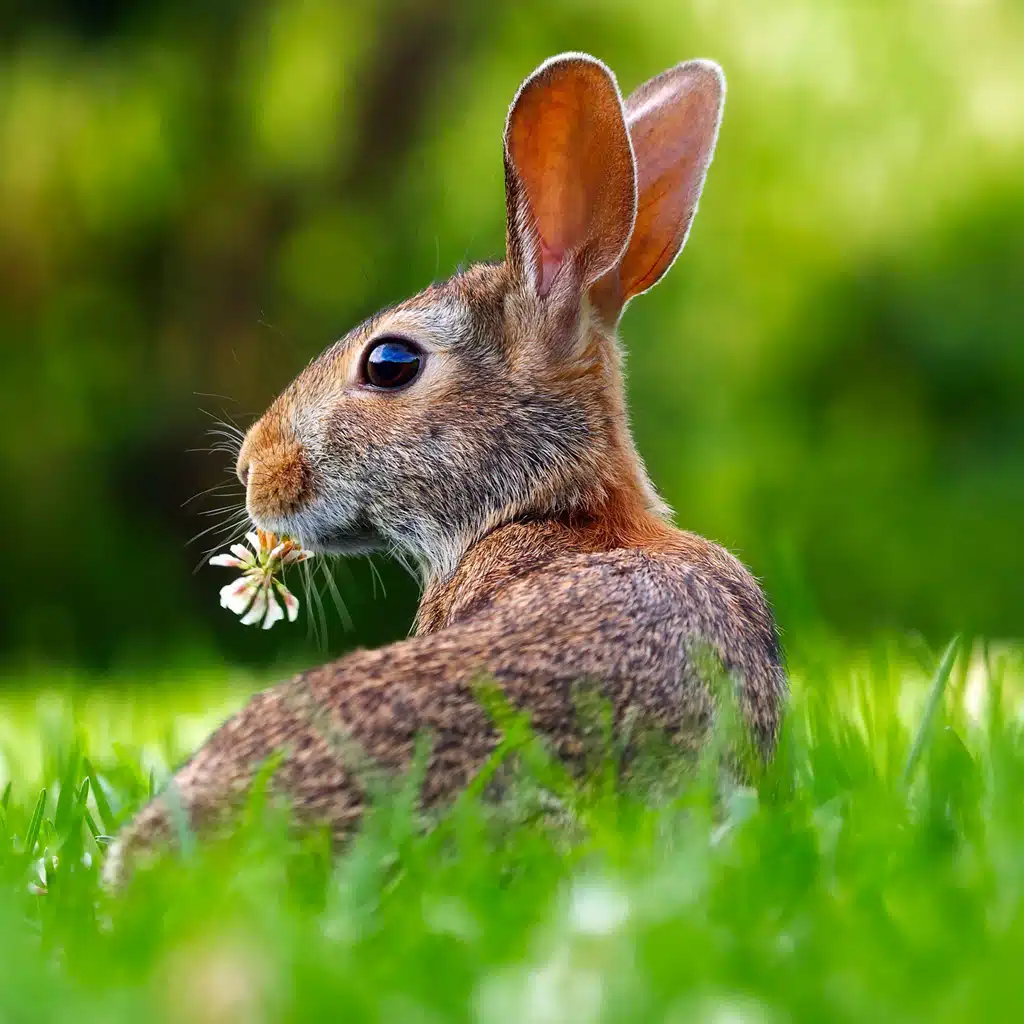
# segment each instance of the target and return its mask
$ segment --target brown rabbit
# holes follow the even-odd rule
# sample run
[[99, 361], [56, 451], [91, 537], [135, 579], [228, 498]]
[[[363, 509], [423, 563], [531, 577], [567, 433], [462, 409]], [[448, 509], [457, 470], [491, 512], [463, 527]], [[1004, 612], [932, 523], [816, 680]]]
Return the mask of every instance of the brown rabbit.
[[[284, 756], [273, 780], [302, 817], [344, 834], [361, 815], [365, 793], [343, 750], [354, 748], [388, 770], [406, 767], [419, 732], [434, 737], [423, 794], [427, 804], [445, 800], [467, 783], [493, 750], [498, 736], [472, 689], [480, 678], [492, 678], [561, 756], [571, 759], [581, 746], [572, 690], [580, 679], [597, 684], [619, 718], [630, 711], [689, 744], [705, 732], [715, 704], [693, 655], [696, 645], [712, 649], [736, 682], [741, 710], [764, 755], [772, 752], [787, 686], [772, 616], [756, 581], [732, 555], [700, 537], [675, 529], [636, 452], [629, 428], [616, 326], [625, 303], [660, 280], [684, 245], [716, 141], [724, 95], [723, 73], [710, 61], [685, 62], [648, 81], [623, 102], [611, 71], [593, 57], [568, 53], [545, 62], [525, 81], [511, 105], [504, 136], [508, 254], [504, 263], [478, 265], [372, 318], [316, 358], [249, 431], [237, 461], [251, 519], [265, 530], [289, 534], [316, 551], [346, 554], [386, 548], [417, 565], [425, 582], [414, 637], [378, 650], [359, 650], [262, 693], [221, 727], [175, 778], [177, 800], [199, 828], [243, 796], [257, 767], [276, 751]], [[158, 797], [126, 829], [108, 858], [107, 877], [116, 881], [127, 859], [169, 834], [169, 807]]]

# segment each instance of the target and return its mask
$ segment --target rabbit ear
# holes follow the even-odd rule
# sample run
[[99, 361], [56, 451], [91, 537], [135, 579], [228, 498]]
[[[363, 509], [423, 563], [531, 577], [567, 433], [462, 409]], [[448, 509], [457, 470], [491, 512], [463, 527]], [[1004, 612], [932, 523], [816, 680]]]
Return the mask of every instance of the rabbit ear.
[[584, 290], [619, 261], [629, 239], [636, 214], [635, 166], [617, 83], [608, 68], [596, 59], [583, 54], [565, 54], [545, 62], [523, 83], [509, 110], [504, 140], [508, 220], [508, 261], [542, 299], [555, 290], [558, 296], [578, 302]]
[[683, 247], [694, 216], [717, 139], [724, 99], [725, 79], [720, 67], [711, 61], [693, 60], [677, 65], [640, 86], [625, 102], [627, 121], [636, 160], [639, 198], [637, 218], [631, 240], [616, 272], [610, 273], [595, 290], [598, 306], [614, 308], [615, 316], [629, 299], [651, 288], [667, 271]]

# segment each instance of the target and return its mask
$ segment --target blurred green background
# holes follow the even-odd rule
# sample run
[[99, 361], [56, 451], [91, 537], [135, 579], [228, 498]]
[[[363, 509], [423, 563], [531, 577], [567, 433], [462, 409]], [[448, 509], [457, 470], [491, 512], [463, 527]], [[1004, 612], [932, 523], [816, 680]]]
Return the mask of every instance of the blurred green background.
[[[681, 524], [728, 544], [764, 579], [790, 643], [822, 627], [854, 641], [885, 629], [943, 638], [957, 629], [1008, 637], [1024, 629], [1024, 7], [1014, 0], [644, 0], [273, 2], [8, 0], [0, 9], [0, 469], [5, 527], [0, 663], [6, 673], [65, 668], [97, 674], [136, 664], [225, 663], [254, 667], [323, 656], [301, 628], [257, 635], [216, 606], [223, 571], [192, 572], [205, 544], [187, 542], [239, 495], [186, 498], [228, 480], [224, 456], [209, 452], [210, 413], [246, 425], [315, 353], [368, 314], [473, 260], [501, 257], [504, 238], [500, 132], [519, 81], [541, 60], [564, 49], [589, 50], [613, 66], [625, 91], [678, 60], [702, 55], [722, 62], [730, 82], [724, 128], [690, 245], [663, 284], [631, 307], [622, 326], [638, 445]], [[388, 598], [374, 597], [369, 567], [357, 562], [337, 575], [355, 627], [332, 620], [329, 650], [404, 636], [416, 601], [413, 583], [382, 563]]]

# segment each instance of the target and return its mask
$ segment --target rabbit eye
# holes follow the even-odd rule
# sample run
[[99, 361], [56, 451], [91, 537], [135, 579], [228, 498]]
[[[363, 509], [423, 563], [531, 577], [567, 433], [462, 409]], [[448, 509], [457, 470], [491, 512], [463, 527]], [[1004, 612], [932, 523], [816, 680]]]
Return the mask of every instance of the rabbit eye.
[[418, 374], [423, 361], [422, 353], [410, 342], [397, 338], [388, 338], [378, 342], [367, 353], [364, 364], [365, 381], [374, 387], [384, 389], [395, 389], [409, 384]]

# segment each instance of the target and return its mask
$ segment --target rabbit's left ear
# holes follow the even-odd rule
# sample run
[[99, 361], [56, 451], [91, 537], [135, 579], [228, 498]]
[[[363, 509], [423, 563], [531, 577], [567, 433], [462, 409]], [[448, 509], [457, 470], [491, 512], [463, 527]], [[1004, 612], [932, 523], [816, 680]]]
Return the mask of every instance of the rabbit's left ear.
[[616, 319], [627, 300], [651, 288], [665, 274], [684, 245], [696, 210], [717, 140], [724, 99], [725, 79], [720, 67], [711, 61], [691, 60], [666, 71], [638, 87], [625, 102], [627, 123], [635, 155], [639, 200], [636, 221], [631, 240], [620, 262], [592, 291], [592, 298], [608, 319]]
[[618, 87], [610, 71], [593, 57], [568, 53], [545, 62], [522, 85], [510, 108], [504, 138], [507, 203], [507, 246], [510, 266], [541, 299], [577, 308], [585, 290], [619, 262], [629, 240], [636, 215], [635, 166]]

